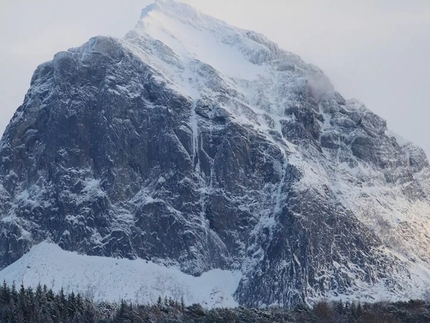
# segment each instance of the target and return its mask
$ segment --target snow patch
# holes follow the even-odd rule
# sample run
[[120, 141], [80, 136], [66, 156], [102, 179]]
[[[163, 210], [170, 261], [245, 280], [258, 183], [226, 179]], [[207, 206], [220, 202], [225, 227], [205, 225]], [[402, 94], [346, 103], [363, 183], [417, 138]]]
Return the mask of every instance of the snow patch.
[[28, 253], [11, 265], [0, 271], [0, 281], [4, 280], [10, 284], [14, 283], [35, 287], [39, 284], [45, 284], [56, 293], [63, 287], [65, 292], [79, 292], [98, 301], [118, 302], [122, 299], [132, 302], [143, 304], [156, 302], [159, 296], [181, 301], [182, 296], [186, 305], [199, 303], [208, 308], [219, 307], [234, 307], [238, 305], [232, 296], [238, 286], [241, 276], [240, 272], [227, 271], [216, 269], [204, 273], [199, 277], [188, 275], [176, 268], [166, 267], [140, 259], [132, 260], [80, 255], [75, 252], [64, 251], [59, 246], [46, 242], [42, 242], [31, 249]]
[[82, 189], [81, 194], [78, 198], [78, 204], [80, 204], [88, 201], [92, 201], [98, 198], [103, 198], [106, 196], [105, 192], [101, 189], [100, 182], [100, 180], [91, 178], [86, 180], [84, 184], [84, 188]]

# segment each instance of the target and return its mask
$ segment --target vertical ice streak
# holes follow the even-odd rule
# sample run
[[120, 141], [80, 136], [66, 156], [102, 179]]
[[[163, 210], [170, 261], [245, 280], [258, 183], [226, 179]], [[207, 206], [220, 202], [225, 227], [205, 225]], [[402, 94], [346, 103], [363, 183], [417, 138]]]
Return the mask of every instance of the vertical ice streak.
[[284, 187], [286, 174], [287, 164], [287, 157], [285, 151], [280, 146], [280, 148], [282, 155], [282, 176], [279, 183], [276, 193], [276, 202], [274, 210], [273, 215], [274, 216], [279, 213], [280, 213], [281, 209], [282, 195], [282, 188]]
[[195, 100], [194, 100], [191, 107], [190, 126], [192, 134], [191, 138], [192, 142], [191, 141], [192, 147], [191, 158], [193, 166], [193, 168], [198, 168], [198, 122], [196, 114], [196, 106], [197, 104]]

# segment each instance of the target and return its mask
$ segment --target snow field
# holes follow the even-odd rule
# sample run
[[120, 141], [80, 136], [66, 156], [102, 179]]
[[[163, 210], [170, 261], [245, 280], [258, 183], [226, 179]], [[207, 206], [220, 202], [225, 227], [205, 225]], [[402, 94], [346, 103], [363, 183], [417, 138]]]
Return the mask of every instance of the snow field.
[[132, 260], [80, 255], [75, 252], [64, 251], [57, 245], [46, 242], [42, 242], [34, 247], [20, 259], [0, 272], [0, 280], [10, 284], [14, 283], [18, 286], [22, 283], [26, 286], [30, 286], [34, 288], [39, 284], [45, 284], [55, 292], [63, 288], [66, 293], [78, 292], [97, 301], [117, 302], [122, 299], [139, 304], [155, 303], [159, 296], [170, 298], [180, 301], [182, 297], [186, 305], [199, 303], [208, 308], [217, 307], [234, 307], [238, 305], [232, 296], [236, 289], [241, 278], [241, 273], [215, 269], [205, 273], [199, 277], [188, 275], [175, 268], [170, 268], [140, 259]]

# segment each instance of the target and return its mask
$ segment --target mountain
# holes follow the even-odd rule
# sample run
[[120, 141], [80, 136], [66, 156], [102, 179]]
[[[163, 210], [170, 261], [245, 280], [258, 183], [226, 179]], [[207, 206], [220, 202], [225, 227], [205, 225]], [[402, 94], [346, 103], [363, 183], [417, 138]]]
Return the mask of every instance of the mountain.
[[[423, 150], [389, 132], [385, 121], [370, 111], [358, 100], [345, 100], [333, 87], [322, 71], [281, 48], [260, 34], [236, 28], [175, 1], [162, 0], [144, 9], [137, 26], [122, 39], [98, 36], [80, 47], [56, 54], [52, 61], [40, 65], [34, 73], [28, 93], [9, 124], [0, 143], [0, 251], [1, 279], [21, 281], [27, 284], [50, 281], [57, 289], [64, 285], [85, 289], [97, 273], [105, 273], [104, 266], [113, 266], [113, 259], [95, 260], [91, 256], [136, 259], [130, 262], [122, 260], [115, 275], [144, 270], [130, 285], [148, 284], [142, 262], [176, 271], [168, 277], [187, 277], [199, 286], [199, 276], [210, 274], [223, 285], [226, 279], [232, 283], [225, 288], [207, 287], [209, 298], [221, 289], [233, 296], [237, 303], [248, 306], [278, 305], [287, 307], [324, 298], [372, 300], [422, 298], [430, 281], [430, 168]], [[135, 301], [154, 300], [144, 293], [131, 295], [110, 284], [115, 295]], [[80, 274], [72, 275], [68, 258], [79, 264], [89, 262], [92, 266], [75, 266]], [[98, 285], [110, 282], [111, 276], [105, 275]], [[51, 282], [49, 267], [58, 268]], [[160, 291], [175, 296], [184, 292]], [[221, 296], [215, 305], [226, 305]], [[44, 253], [61, 255], [43, 258]], [[62, 248], [47, 246], [45, 240]]]

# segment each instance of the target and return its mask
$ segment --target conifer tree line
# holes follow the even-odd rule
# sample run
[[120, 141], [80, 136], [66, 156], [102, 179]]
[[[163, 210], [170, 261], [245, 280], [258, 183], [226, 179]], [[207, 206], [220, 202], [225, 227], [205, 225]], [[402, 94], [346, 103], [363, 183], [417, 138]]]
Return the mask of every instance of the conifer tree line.
[[34, 289], [20, 285], [19, 289], [15, 285], [9, 286], [5, 282], [0, 287], [0, 322], [59, 323], [89, 323], [98, 322], [102, 323], [133, 322], [167, 323], [180, 322], [214, 322], [218, 323], [249, 322], [306, 322], [323, 323], [327, 322], [388, 323], [404, 322], [409, 323], [430, 323], [430, 303], [418, 300], [392, 303], [382, 302], [371, 304], [332, 302], [321, 301], [312, 307], [301, 305], [292, 310], [274, 307], [262, 309], [239, 307], [231, 309], [221, 308], [206, 310], [198, 303], [186, 307], [183, 300], [178, 301], [159, 297], [156, 304], [148, 305], [133, 304], [123, 301], [118, 304], [93, 301], [73, 292], [66, 295], [62, 289], [56, 294], [45, 285]]

